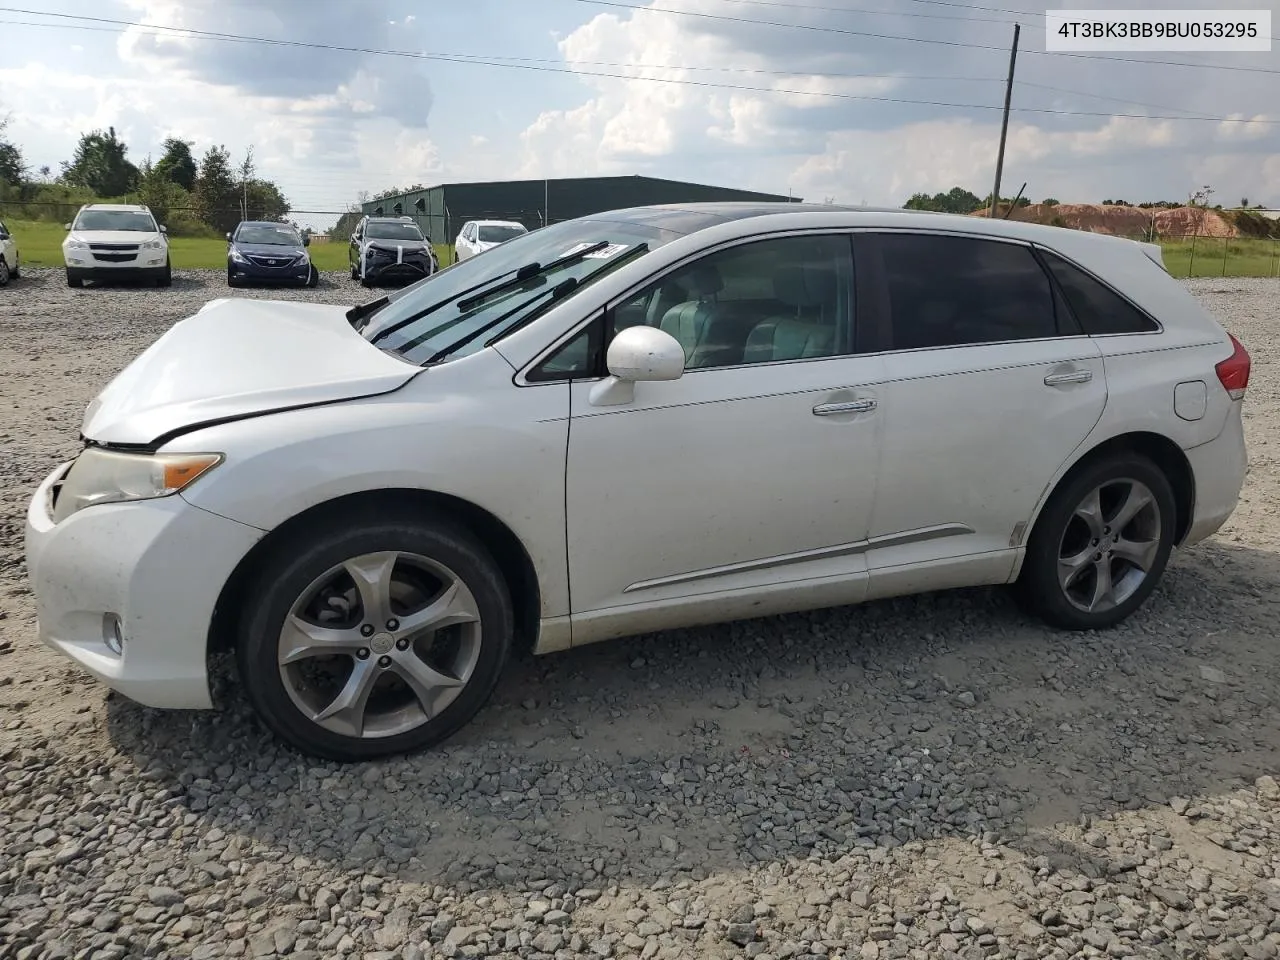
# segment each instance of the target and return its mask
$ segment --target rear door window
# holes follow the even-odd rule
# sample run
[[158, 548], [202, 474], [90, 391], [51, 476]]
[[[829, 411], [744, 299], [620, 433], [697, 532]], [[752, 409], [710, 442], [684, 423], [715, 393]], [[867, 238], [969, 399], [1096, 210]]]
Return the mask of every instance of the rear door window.
[[1025, 245], [978, 238], [931, 234], [887, 233], [878, 235], [890, 302], [892, 349], [901, 350], [1005, 342], [1059, 336], [1054, 293], [1048, 276], [1031, 249]]

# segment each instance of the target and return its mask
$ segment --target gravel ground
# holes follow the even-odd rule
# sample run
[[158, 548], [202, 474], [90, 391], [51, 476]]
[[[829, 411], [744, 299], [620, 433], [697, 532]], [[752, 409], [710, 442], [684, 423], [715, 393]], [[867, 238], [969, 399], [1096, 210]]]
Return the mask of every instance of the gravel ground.
[[[21, 557], [21, 520], [32, 486], [76, 447], [76, 426], [91, 395], [173, 321], [226, 290], [218, 274], [181, 273], [170, 290], [67, 290], [57, 272], [35, 270], [0, 295], [0, 539], [0, 958], [273, 957], [402, 960], [434, 956], [864, 958], [1277, 957], [1280, 939], [1280, 660], [1273, 652], [1279, 583], [1280, 287], [1274, 281], [1204, 280], [1192, 288], [1254, 353], [1254, 377], [1246, 414], [1252, 466], [1240, 509], [1219, 536], [1178, 556], [1144, 612], [1105, 635], [1059, 635], [1026, 621], [998, 590], [965, 591], [622, 641], [513, 665], [491, 706], [443, 751], [349, 768], [301, 759], [273, 743], [234, 692], [222, 714], [157, 713], [110, 695], [37, 643]], [[342, 276], [327, 276], [318, 290], [237, 294], [357, 303], [367, 294]]]

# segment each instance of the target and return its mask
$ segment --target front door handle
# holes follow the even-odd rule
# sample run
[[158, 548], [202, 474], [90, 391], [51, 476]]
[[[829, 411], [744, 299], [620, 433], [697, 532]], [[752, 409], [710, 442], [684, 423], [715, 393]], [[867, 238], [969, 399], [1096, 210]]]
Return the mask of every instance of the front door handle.
[[1048, 386], [1053, 386], [1076, 383], [1082, 383], [1091, 381], [1093, 375], [1091, 371], [1087, 370], [1080, 370], [1075, 372], [1047, 375], [1044, 379], [1044, 384]]
[[851, 401], [826, 403], [813, 406], [812, 413], [817, 416], [826, 416], [849, 413], [861, 413], [873, 411], [877, 406], [877, 400], [869, 398]]

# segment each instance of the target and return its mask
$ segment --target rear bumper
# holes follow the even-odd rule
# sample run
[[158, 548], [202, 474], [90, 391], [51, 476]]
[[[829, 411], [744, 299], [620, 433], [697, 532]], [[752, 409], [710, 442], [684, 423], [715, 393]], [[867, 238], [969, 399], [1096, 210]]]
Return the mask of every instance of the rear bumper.
[[1247, 471], [1247, 455], [1241, 416], [1242, 401], [1236, 401], [1219, 436], [1213, 440], [1185, 451], [1194, 479], [1194, 506], [1191, 524], [1181, 546], [1187, 546], [1200, 542], [1217, 532], [1226, 522], [1237, 506]]

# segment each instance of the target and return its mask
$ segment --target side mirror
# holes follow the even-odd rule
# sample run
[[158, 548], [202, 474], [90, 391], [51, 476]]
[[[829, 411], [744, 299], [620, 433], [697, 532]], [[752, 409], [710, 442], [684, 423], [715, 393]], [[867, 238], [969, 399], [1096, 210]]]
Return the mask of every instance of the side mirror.
[[164, 234], [167, 234], [167, 226], [165, 225], [159, 225], [159, 231]]
[[607, 351], [606, 361], [610, 376], [591, 390], [590, 401], [593, 405], [613, 405], [630, 402], [634, 397], [635, 382], [676, 380], [682, 377], [685, 365], [685, 354], [682, 346], [674, 337], [658, 328], [640, 325], [627, 328], [617, 333]]
[[229, 232], [224, 235], [229, 242], [232, 238], [232, 234]]
[[684, 349], [674, 337], [658, 328], [638, 324], [620, 331], [613, 339], [608, 350], [606, 360], [610, 374], [621, 380], [634, 382], [676, 380], [683, 375], [685, 363]]
[[72, 228], [72, 224], [68, 222], [63, 224], [64, 230], [70, 231]]
[[309, 247], [311, 241], [309, 236], [305, 236], [301, 239], [303, 239], [303, 247]]

